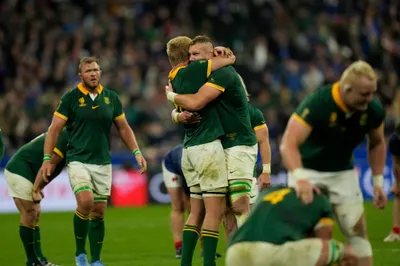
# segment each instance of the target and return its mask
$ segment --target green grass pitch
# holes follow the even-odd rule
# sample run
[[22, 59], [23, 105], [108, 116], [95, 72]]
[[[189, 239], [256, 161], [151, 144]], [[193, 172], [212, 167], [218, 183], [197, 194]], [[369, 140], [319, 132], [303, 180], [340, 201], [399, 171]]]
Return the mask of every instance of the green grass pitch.
[[[179, 265], [179, 261], [174, 256], [174, 249], [170, 232], [169, 219], [169, 206], [150, 206], [143, 208], [130, 208], [120, 209], [110, 208], [106, 214], [106, 237], [102, 255], [102, 259], [107, 266], [153, 266], [157, 265], [170, 266]], [[42, 244], [44, 253], [52, 262], [66, 266], [74, 266], [74, 239], [72, 225], [73, 212], [68, 213], [43, 213], [41, 219]], [[383, 243], [383, 239], [391, 229], [391, 203], [382, 211], [376, 210], [371, 203], [366, 203], [366, 210], [369, 236], [373, 246], [375, 266], [400, 266], [400, 242], [390, 243]], [[25, 259], [22, 245], [19, 238], [18, 231], [19, 218], [17, 214], [5, 214], [0, 216], [0, 265], [17, 266], [25, 265]], [[201, 266], [200, 249], [195, 252], [194, 266]], [[224, 254], [225, 244], [222, 237], [219, 244], [218, 251]], [[218, 266], [224, 265], [224, 258], [216, 260]], [[342, 239], [338, 232], [335, 227], [335, 237]]]

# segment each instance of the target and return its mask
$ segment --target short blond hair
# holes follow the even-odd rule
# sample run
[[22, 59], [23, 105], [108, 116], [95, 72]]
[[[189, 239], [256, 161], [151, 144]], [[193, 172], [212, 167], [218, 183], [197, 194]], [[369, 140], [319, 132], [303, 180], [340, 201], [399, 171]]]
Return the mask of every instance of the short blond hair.
[[189, 58], [189, 48], [193, 40], [186, 36], [178, 36], [168, 41], [166, 51], [170, 62], [172, 66], [174, 66], [178, 64], [188, 60]]
[[346, 87], [350, 87], [350, 83], [351, 83], [356, 79], [362, 76], [366, 77], [372, 81], [376, 81], [377, 79], [377, 75], [371, 65], [364, 61], [360, 60], [355, 62], [354, 62], [348, 67], [346, 69], [343, 73], [340, 79], [340, 83], [346, 90]]
[[94, 62], [96, 62], [100, 67], [99, 60], [99, 59], [95, 57], [83, 57], [80, 61], [78, 66], [78, 70], [79, 72], [77, 73], [81, 73], [82, 67], [82, 66], [86, 64], [90, 64]]
[[191, 47], [192, 45], [201, 44], [210, 43], [213, 48], [213, 43], [210, 37], [209, 37], [205, 35], [198, 35], [196, 36], [192, 39]]

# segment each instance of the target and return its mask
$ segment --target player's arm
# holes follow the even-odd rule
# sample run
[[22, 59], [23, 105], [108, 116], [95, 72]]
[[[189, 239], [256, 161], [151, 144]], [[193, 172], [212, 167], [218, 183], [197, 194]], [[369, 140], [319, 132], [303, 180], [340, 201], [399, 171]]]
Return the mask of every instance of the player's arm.
[[[211, 66], [211, 72], [212, 72], [226, 66], [231, 65], [235, 63], [236, 57], [232, 54], [228, 55], [226, 56], [228, 57], [220, 57], [222, 56], [214, 57], [209, 60], [209, 69]], [[208, 74], [208, 75], [209, 76], [211, 73]]]
[[259, 147], [263, 168], [262, 173], [259, 178], [258, 181], [261, 185], [260, 190], [270, 185], [271, 161], [271, 150], [269, 140], [269, 133], [267, 125], [265, 123], [263, 124], [255, 127], [254, 129]]
[[213, 73], [205, 84], [200, 88], [196, 94], [177, 94], [173, 92], [172, 84], [170, 82], [166, 92], [168, 100], [181, 107], [187, 110], [193, 111], [197, 111], [202, 109], [209, 103], [214, 100], [224, 92], [226, 87], [233, 82], [234, 78], [233, 73], [226, 69], [222, 69], [218, 71]]
[[374, 187], [383, 187], [383, 173], [385, 165], [386, 159], [386, 146], [384, 132], [384, 128], [383, 124], [377, 128], [370, 131], [368, 135], [368, 161], [372, 172], [373, 178]]

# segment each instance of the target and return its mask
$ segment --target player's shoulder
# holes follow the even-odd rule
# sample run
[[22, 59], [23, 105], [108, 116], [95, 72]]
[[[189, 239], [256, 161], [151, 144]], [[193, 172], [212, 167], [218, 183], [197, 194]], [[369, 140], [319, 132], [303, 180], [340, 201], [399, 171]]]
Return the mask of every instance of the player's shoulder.
[[370, 102], [368, 106], [368, 110], [369, 112], [378, 116], [385, 116], [385, 109], [384, 107], [378, 98], [374, 97], [372, 101]]
[[104, 93], [104, 97], [110, 97], [116, 99], [114, 98], [119, 98], [119, 94], [115, 91], [109, 88], [103, 87], [103, 92], [101, 93]]

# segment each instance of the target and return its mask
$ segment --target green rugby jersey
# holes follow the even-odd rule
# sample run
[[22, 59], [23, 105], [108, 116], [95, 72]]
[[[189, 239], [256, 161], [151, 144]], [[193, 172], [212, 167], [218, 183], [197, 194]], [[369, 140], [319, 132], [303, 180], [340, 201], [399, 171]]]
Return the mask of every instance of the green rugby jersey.
[[232, 66], [227, 66], [213, 72], [207, 81], [206, 85], [207, 85], [223, 92], [221, 96], [218, 100], [217, 108], [219, 117], [222, 122], [223, 128], [226, 133], [222, 139], [222, 144], [225, 149], [240, 145], [249, 146], [254, 146], [257, 142], [256, 137], [250, 121], [250, 117], [248, 107], [247, 95], [244, 82], [240, 76]]
[[[248, 106], [249, 113], [250, 117], [251, 125], [254, 131], [256, 131], [263, 128], [266, 128], [267, 126], [262, 112], [249, 103]], [[253, 176], [256, 177], [257, 175], [257, 162], [254, 167], [254, 169]]]
[[289, 241], [295, 241], [303, 239], [307, 237], [313, 232], [317, 225], [326, 224], [333, 225], [333, 215], [330, 202], [326, 196], [315, 194], [313, 202], [307, 205], [303, 203], [297, 196], [293, 188], [288, 188], [280, 186], [264, 189], [260, 194], [247, 220], [232, 237], [230, 244], [231, 245], [241, 242], [265, 242], [279, 245]]
[[[183, 144], [185, 148], [211, 142], [219, 138], [224, 135], [223, 127], [219, 118], [215, 102], [210, 103], [201, 110], [197, 112], [202, 118], [198, 124], [184, 124], [184, 129], [185, 135]], [[195, 94], [205, 83], [211, 72], [211, 60], [197, 60], [184, 67], [179, 67], [172, 71], [170, 73], [168, 77], [170, 79], [176, 93], [181, 94]], [[178, 107], [179, 111], [182, 111], [182, 108]]]
[[98, 94], [93, 101], [88, 91], [81, 82], [77, 87], [64, 94], [54, 115], [58, 116], [66, 121], [66, 125], [69, 137], [69, 148], [67, 154], [67, 163], [77, 161], [82, 163], [103, 165], [111, 163], [110, 152], [110, 136], [113, 122], [125, 116], [119, 96], [114, 92], [99, 85], [98, 90]]
[[306, 168], [319, 171], [330, 172], [354, 169], [353, 156], [353, 151], [366, 137], [371, 130], [377, 128], [382, 125], [385, 117], [385, 111], [379, 100], [375, 98], [370, 102], [366, 111], [350, 113], [340, 97], [339, 87], [339, 83], [322, 87], [305, 98], [296, 110], [292, 117], [308, 127], [312, 128], [311, 134], [300, 147], [300, 151], [303, 165]]
[[[25, 178], [34, 183], [36, 176], [39, 171], [41, 167], [43, 162], [44, 148], [44, 144], [47, 133], [43, 133], [37, 137], [21, 147], [10, 159], [7, 164], [5, 168], [10, 172], [21, 176]], [[60, 163], [58, 163], [52, 176], [57, 176], [60, 174], [66, 163], [65, 155], [67, 151], [68, 143], [68, 134], [65, 127], [60, 134], [59, 138], [54, 149], [54, 152], [59, 155], [62, 159]]]

